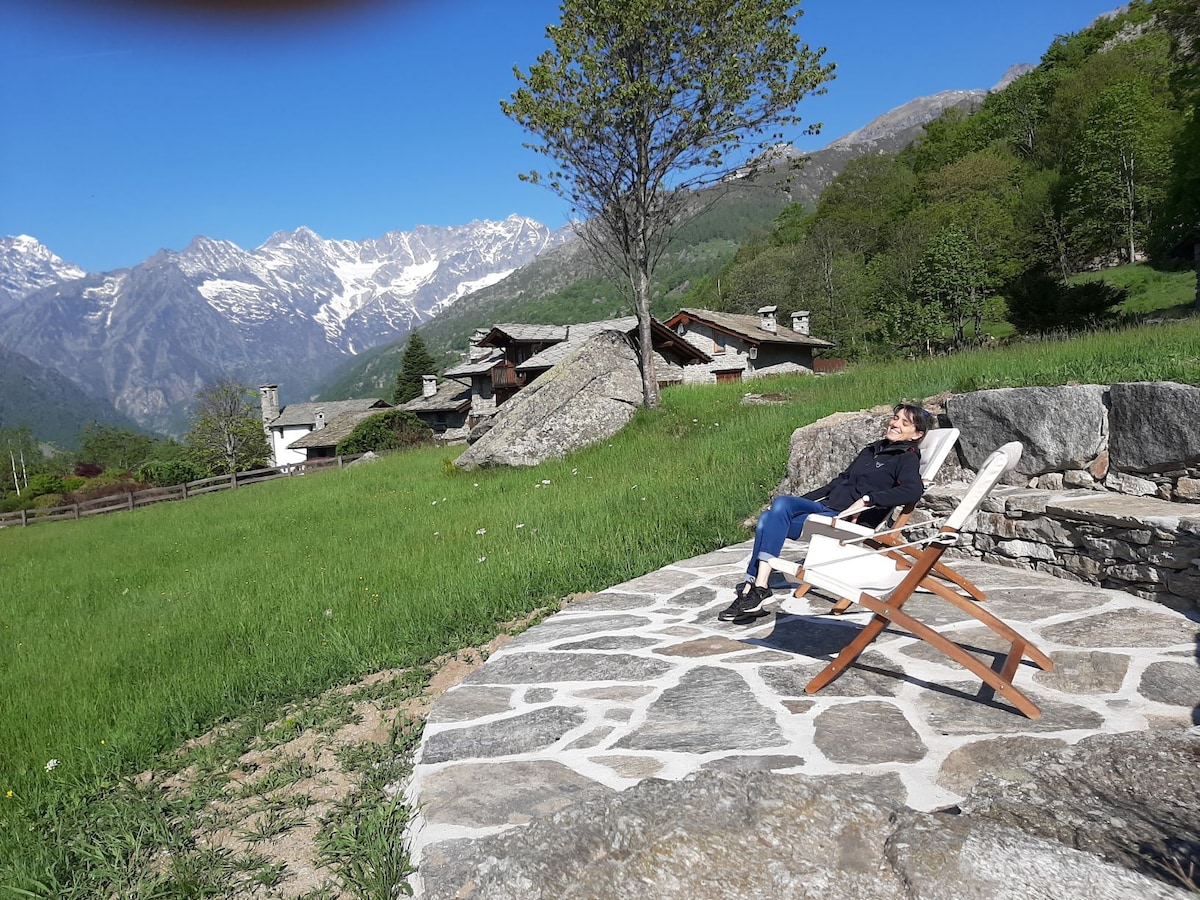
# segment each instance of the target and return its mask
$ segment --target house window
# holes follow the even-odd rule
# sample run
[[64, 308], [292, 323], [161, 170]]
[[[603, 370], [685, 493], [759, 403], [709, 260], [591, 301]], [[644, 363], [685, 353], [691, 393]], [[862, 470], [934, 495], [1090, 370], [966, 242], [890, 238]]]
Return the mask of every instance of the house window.
[[726, 335], [719, 333], [714, 333], [713, 340], [713, 348], [712, 353], [715, 355], [724, 354], [726, 350]]

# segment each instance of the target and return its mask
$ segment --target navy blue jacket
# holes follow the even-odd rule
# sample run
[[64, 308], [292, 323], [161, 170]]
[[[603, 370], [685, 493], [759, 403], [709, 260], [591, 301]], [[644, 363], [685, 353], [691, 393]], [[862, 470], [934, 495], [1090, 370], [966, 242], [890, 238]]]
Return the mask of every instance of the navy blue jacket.
[[892, 441], [881, 439], [864, 448], [844, 471], [830, 482], [803, 495], [806, 499], [819, 500], [831, 508], [840, 511], [844, 510], [864, 495], [869, 495], [871, 505], [881, 509], [872, 509], [858, 516], [858, 522], [869, 527], [879, 525], [893, 507], [916, 502], [922, 496], [924, 488], [919, 469], [920, 455], [917, 441]]

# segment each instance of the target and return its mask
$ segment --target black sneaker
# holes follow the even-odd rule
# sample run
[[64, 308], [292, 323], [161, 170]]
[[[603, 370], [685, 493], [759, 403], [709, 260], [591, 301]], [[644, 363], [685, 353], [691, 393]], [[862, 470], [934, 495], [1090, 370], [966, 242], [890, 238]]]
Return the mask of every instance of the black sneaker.
[[741, 606], [742, 599], [753, 586], [751, 582], [741, 582], [734, 588], [735, 597], [729, 606], [719, 612], [717, 618], [721, 621], [730, 621], [735, 619], [742, 615]]
[[773, 592], [769, 587], [754, 585], [741, 597], [739, 604], [739, 615], [744, 616], [757, 614], [763, 611], [763, 606], [773, 597]]

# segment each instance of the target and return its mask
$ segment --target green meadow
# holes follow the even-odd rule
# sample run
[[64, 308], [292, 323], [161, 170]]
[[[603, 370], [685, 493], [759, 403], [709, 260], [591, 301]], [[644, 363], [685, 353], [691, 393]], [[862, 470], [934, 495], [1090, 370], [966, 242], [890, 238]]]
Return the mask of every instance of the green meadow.
[[[641, 412], [612, 440], [532, 469], [458, 472], [446, 447], [394, 454], [375, 463], [79, 521], [0, 529], [0, 896], [67, 896], [63, 885], [73, 877], [78, 896], [116, 896], [82, 880], [104, 854], [100, 813], [118, 782], [167, 759], [181, 744], [221, 723], [251, 718], [269, 723], [283, 705], [386, 668], [423, 666], [441, 653], [486, 642], [508, 622], [577, 592], [601, 590], [667, 564], [745, 539], [744, 520], [759, 509], [784, 474], [790, 433], [832, 412], [958, 391], [1010, 386], [1162, 379], [1200, 385], [1200, 317], [922, 360], [863, 365], [842, 374], [668, 389], [661, 410]], [[782, 394], [780, 405], [742, 404], [746, 392]]]

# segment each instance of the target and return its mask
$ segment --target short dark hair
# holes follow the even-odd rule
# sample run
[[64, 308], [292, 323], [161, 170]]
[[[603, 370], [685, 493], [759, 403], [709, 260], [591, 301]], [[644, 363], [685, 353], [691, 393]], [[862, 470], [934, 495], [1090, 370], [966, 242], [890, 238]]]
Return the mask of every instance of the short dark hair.
[[893, 416], [902, 412], [907, 412], [910, 420], [919, 432], [923, 435], [936, 428], [936, 421], [933, 415], [921, 405], [912, 403], [899, 403], [893, 409]]

